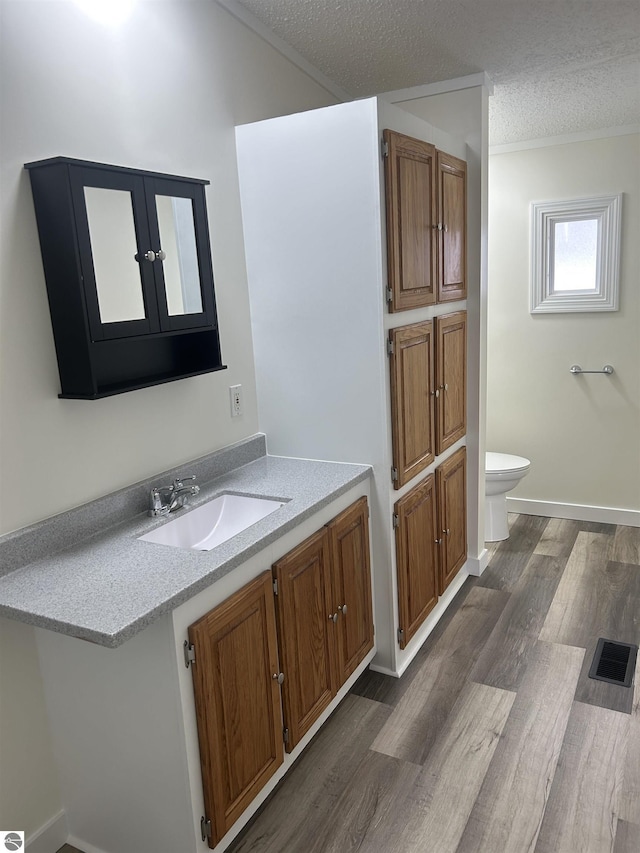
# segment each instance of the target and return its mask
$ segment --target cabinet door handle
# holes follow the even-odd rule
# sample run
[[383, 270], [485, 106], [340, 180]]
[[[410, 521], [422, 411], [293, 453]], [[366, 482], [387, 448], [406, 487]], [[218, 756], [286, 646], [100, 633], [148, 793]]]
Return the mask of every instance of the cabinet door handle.
[[347, 607], [346, 603], [338, 607], [338, 611], [339, 611], [344, 615], [346, 615], [347, 611]]
[[338, 613], [336, 612], [332, 614], [330, 613], [328, 616], [328, 620], [334, 622], [332, 623], [337, 623], [338, 617]]
[[441, 539], [436, 539], [434, 540], [436, 545], [440, 545], [442, 541]]
[[440, 393], [438, 388], [437, 390], [431, 391], [431, 396], [436, 396], [434, 397], [438, 398]]
[[279, 685], [282, 685], [284, 681], [284, 673], [280, 672], [281, 673], [273, 673], [272, 678], [272, 679], [277, 681]]
[[445, 391], [448, 390], [448, 384], [446, 383], [441, 385], [440, 384], [440, 389], [445, 390]]
[[159, 260], [164, 261], [166, 258], [166, 253], [164, 250], [160, 249], [156, 254], [156, 258]]
[[145, 253], [143, 257], [147, 260], [151, 262], [154, 262], [156, 258], [156, 254], [154, 251], [150, 250]]
[[444, 530], [443, 529], [442, 533], [448, 536], [450, 535], [450, 529], [448, 528]]

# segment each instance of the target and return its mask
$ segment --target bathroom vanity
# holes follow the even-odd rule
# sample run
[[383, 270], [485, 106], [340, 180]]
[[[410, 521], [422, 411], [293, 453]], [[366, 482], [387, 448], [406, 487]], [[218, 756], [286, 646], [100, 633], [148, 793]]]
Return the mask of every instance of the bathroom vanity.
[[[169, 853], [225, 849], [374, 657], [368, 517], [370, 467], [266, 456], [263, 436], [256, 437], [184, 468], [181, 473], [196, 473], [202, 488], [194, 503], [196, 507], [223, 493], [277, 499], [281, 506], [247, 529], [207, 552], [142, 541], [139, 536], [171, 521], [147, 517], [148, 488], [170, 480], [179, 472], [171, 472], [0, 540], [3, 563], [10, 571], [0, 578], [0, 613], [35, 625], [51, 731], [71, 843], [90, 853]], [[70, 544], [69, 530], [78, 530], [81, 538]]]

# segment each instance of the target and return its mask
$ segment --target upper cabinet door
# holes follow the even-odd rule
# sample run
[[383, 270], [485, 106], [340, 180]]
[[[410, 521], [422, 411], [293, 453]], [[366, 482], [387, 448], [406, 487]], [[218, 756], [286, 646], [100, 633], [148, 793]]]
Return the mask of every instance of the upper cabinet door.
[[216, 325], [214, 297], [213, 273], [209, 246], [208, 227], [203, 185], [169, 179], [149, 178], [147, 182], [147, 201], [151, 244], [156, 256], [154, 266], [157, 282], [158, 307], [162, 331], [170, 331]]
[[436, 317], [436, 388], [438, 392], [436, 411], [436, 454], [438, 455], [453, 444], [466, 433], [466, 337], [467, 317], [466, 310]]
[[391, 291], [390, 311], [396, 312], [436, 303], [436, 287], [437, 263], [433, 233], [437, 226], [436, 213], [435, 168], [436, 153], [434, 145], [385, 129], [384, 139], [388, 146], [388, 155], [385, 160], [388, 271], [389, 287]]
[[337, 652], [338, 684], [342, 685], [354, 671], [373, 646], [374, 641], [369, 544], [368, 511], [367, 497], [363, 497], [328, 524], [332, 552], [333, 574], [333, 593], [338, 613]]
[[95, 341], [216, 326], [214, 285], [203, 183], [193, 181], [138, 174], [132, 171], [70, 166], [70, 180], [77, 227], [77, 237], [91, 338]]
[[153, 265], [148, 254], [151, 247], [143, 177], [134, 173], [110, 171], [84, 167], [71, 167], [69, 171], [71, 192], [76, 221], [78, 249], [87, 313], [92, 340], [96, 341], [158, 332], [160, 328], [156, 296]]
[[389, 334], [392, 347], [390, 362], [392, 433], [393, 447], [393, 463], [398, 475], [394, 481], [395, 488], [399, 488], [434, 461], [434, 358], [433, 321], [426, 321], [392, 329]]
[[466, 274], [466, 162], [443, 152], [437, 151], [438, 198], [439, 216], [437, 231], [438, 237], [438, 279], [437, 302], [443, 302], [464, 299], [467, 293]]

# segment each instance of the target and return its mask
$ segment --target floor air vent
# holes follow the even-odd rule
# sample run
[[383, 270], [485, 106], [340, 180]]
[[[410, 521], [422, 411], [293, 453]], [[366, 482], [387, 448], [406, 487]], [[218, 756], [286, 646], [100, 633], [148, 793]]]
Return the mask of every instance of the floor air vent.
[[638, 649], [637, 645], [622, 643], [599, 638], [589, 673], [590, 678], [607, 682], [613, 684], [630, 687], [632, 682]]

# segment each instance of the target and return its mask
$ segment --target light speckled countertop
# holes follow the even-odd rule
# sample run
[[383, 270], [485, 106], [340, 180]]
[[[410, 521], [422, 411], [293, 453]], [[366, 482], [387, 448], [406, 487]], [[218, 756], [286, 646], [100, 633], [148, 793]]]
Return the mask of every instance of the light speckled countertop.
[[[200, 485], [202, 492], [189, 505], [195, 507], [223, 492], [270, 497], [286, 500], [285, 505], [238, 535], [208, 552], [194, 551], [140, 541], [136, 538], [167, 520], [153, 519], [140, 512], [105, 529], [97, 522], [94, 528], [102, 531], [16, 568], [0, 577], [0, 615], [111, 647], [117, 647], [143, 629], [162, 614], [171, 610], [207, 587], [371, 474], [370, 466], [262, 456]], [[45, 522], [26, 532], [33, 538], [47, 531]], [[65, 513], [50, 522], [64, 524]], [[12, 536], [2, 537], [16, 551]]]

